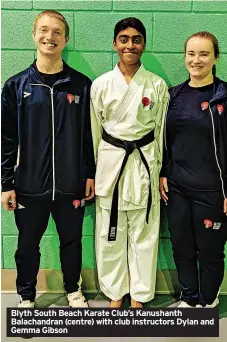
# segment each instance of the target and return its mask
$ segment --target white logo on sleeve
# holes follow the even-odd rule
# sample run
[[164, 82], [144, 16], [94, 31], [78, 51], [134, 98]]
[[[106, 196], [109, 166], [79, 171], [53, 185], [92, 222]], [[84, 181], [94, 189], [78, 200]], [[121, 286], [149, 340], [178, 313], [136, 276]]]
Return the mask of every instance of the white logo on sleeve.
[[31, 95], [31, 93], [24, 91], [23, 94], [24, 99], [25, 98]]

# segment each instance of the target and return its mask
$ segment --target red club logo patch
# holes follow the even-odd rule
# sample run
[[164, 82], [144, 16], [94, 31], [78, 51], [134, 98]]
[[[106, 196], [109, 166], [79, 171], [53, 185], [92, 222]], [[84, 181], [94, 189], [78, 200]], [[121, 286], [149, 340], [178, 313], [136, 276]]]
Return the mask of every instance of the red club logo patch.
[[204, 222], [205, 227], [208, 228], [212, 227], [213, 223], [211, 220], [205, 219]]
[[201, 110], [203, 111], [208, 109], [209, 105], [209, 103], [207, 102], [202, 102], [201, 105]]
[[74, 100], [74, 96], [71, 94], [67, 94], [67, 96], [66, 96], [69, 103], [71, 104]]
[[223, 112], [224, 110], [224, 109], [223, 105], [218, 104], [217, 106], [217, 110], [220, 116]]
[[81, 204], [80, 200], [74, 200], [72, 203], [75, 208], [77, 209], [80, 205]]
[[142, 101], [143, 107], [148, 106], [150, 105], [150, 101], [149, 98], [145, 97], [143, 97]]

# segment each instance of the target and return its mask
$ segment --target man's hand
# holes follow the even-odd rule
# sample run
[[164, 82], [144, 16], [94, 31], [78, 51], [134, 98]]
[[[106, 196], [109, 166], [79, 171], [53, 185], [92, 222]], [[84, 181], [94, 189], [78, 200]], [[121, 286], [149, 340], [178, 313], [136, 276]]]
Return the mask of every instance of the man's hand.
[[159, 186], [160, 192], [162, 198], [166, 203], [168, 200], [168, 196], [166, 194], [168, 191], [168, 185], [167, 178], [165, 177], [161, 177], [160, 180]]
[[225, 198], [224, 201], [224, 205], [223, 210], [226, 216], [227, 216], [227, 198]]
[[14, 190], [12, 190], [10, 191], [2, 192], [2, 196], [1, 200], [4, 208], [8, 211], [14, 211], [12, 210], [16, 209], [16, 194]]
[[89, 200], [93, 198], [95, 194], [95, 183], [94, 179], [87, 179], [86, 184], [85, 200]]

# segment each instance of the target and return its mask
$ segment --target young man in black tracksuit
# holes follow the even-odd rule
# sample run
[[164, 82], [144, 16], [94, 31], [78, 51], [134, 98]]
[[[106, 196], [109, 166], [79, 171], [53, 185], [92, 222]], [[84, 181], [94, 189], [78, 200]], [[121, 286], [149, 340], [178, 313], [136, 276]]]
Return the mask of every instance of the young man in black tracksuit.
[[55, 222], [60, 241], [60, 255], [64, 284], [70, 307], [88, 307], [78, 284], [80, 276], [82, 259], [82, 251], [81, 240], [85, 201], [91, 199], [94, 195], [94, 183], [95, 169], [90, 122], [89, 100], [91, 82], [87, 77], [68, 66], [61, 58], [61, 53], [69, 38], [69, 27], [64, 17], [56, 11], [43, 11], [35, 20], [33, 32], [33, 36], [37, 49], [37, 59], [30, 67], [7, 80], [2, 91], [2, 203], [6, 210], [14, 211], [16, 224], [19, 232], [18, 241], [18, 246], [15, 256], [17, 271], [17, 278], [16, 282], [18, 294], [21, 296], [20, 307], [34, 307], [36, 280], [40, 260], [39, 243], [47, 227], [49, 217], [51, 213]]
[[[210, 32], [199, 32], [189, 37], [185, 44], [185, 61], [187, 69], [190, 75], [190, 79], [181, 84], [170, 89], [170, 102], [166, 122], [166, 148], [164, 154], [165, 161], [161, 172], [160, 187], [161, 195], [167, 205], [168, 224], [173, 250], [173, 255], [178, 273], [178, 277], [181, 288], [181, 302], [178, 307], [215, 307], [218, 303], [218, 295], [224, 274], [224, 248], [227, 238], [227, 83], [215, 77], [215, 65], [219, 56], [219, 49], [217, 39]], [[199, 274], [197, 261], [199, 265]]]

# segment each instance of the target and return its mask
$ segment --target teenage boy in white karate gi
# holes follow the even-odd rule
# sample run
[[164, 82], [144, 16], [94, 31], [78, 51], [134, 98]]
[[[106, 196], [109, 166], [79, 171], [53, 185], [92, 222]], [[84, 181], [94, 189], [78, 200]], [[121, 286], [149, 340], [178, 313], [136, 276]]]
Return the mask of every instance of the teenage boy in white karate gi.
[[97, 206], [96, 229], [96, 255], [99, 281], [102, 292], [111, 299], [110, 307], [121, 307], [124, 294], [131, 293], [131, 307], [142, 307], [144, 302], [148, 302], [154, 297], [156, 274], [160, 218], [159, 173], [162, 162], [163, 130], [165, 114], [168, 101], [168, 88], [163, 79], [145, 69], [140, 60], [146, 44], [146, 30], [142, 22], [135, 18], [125, 18], [115, 25], [113, 46], [120, 59], [113, 71], [108, 72], [94, 81], [91, 90], [91, 108], [93, 137], [95, 156], [97, 160], [96, 183]]

